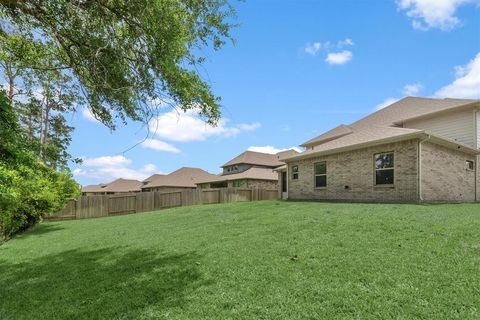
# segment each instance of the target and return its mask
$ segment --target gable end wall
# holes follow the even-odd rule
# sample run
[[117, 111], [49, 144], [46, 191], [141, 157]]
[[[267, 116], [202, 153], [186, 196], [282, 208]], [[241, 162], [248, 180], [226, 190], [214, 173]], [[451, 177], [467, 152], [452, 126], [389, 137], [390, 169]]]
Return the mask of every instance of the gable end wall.
[[415, 129], [426, 130], [438, 135], [444, 137], [454, 140], [472, 147], [474, 147], [476, 142], [475, 139], [475, 130], [474, 128], [475, 124], [474, 113], [471, 109], [468, 110], [440, 115], [430, 118], [409, 121], [405, 122], [403, 127]]
[[466, 165], [466, 160], [475, 160], [476, 157], [460, 151], [454, 150], [435, 144], [428, 142], [424, 142], [421, 147], [422, 161], [422, 176], [421, 180], [423, 201], [430, 202], [468, 202], [475, 201], [475, 171], [468, 171]]

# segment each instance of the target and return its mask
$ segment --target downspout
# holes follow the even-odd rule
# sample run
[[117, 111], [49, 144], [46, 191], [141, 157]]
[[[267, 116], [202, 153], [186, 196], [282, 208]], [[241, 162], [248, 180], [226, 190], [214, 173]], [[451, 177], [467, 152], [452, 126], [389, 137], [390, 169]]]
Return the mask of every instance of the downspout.
[[[474, 137], [475, 139], [474, 144], [478, 150], [479, 148], [480, 150], [480, 146], [478, 142], [479, 140], [478, 134], [480, 130], [480, 128], [478, 127], [480, 111], [478, 109], [475, 111], [474, 118]], [[477, 187], [478, 179], [478, 173], [480, 156], [477, 154], [475, 157], [475, 168], [474, 166], [475, 171], [474, 180], [475, 200], [476, 202], [479, 201], [478, 194], [478, 185]]]
[[427, 133], [427, 138], [424, 139], [419, 141], [418, 146], [418, 151], [417, 149], [418, 154], [417, 159], [417, 174], [418, 182], [417, 180], [418, 188], [417, 186], [418, 192], [418, 198], [420, 202], [423, 201], [422, 188], [422, 179], [421, 181], [422, 175], [422, 143], [429, 140], [432, 137], [428, 134]]
[[477, 178], [478, 174], [479, 165], [478, 163], [480, 159], [480, 157], [477, 153], [475, 160], [475, 167], [474, 182], [475, 198], [475, 202], [477, 202], [479, 201], [478, 196], [478, 188], [477, 184], [478, 180]]
[[286, 163], [286, 199], [284, 200], [288, 200], [289, 196], [289, 165], [290, 164]]

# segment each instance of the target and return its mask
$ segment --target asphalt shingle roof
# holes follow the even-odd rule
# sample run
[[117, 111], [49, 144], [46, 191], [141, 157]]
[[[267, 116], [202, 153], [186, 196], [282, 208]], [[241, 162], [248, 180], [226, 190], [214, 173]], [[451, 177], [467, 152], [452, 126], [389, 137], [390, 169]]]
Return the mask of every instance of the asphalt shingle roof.
[[273, 169], [265, 168], [253, 167], [249, 169], [240, 173], [223, 175], [218, 175], [214, 177], [207, 179], [201, 180], [196, 183], [207, 183], [212, 182], [229, 181], [243, 179], [266, 180], [278, 180], [278, 174]]
[[141, 191], [142, 182], [137, 180], [129, 179], [124, 179], [120, 178], [106, 184], [93, 185], [89, 185], [82, 188], [81, 192], [110, 192], [117, 193], [130, 192], [134, 192]]
[[[460, 99], [441, 99], [410, 97], [406, 97], [353, 123], [349, 125], [341, 125], [326, 132], [306, 142], [301, 145], [314, 149], [310, 149], [298, 155], [299, 157], [359, 145], [359, 146], [367, 143], [402, 137], [407, 137], [411, 135], [425, 133], [423, 130], [410, 129], [399, 127], [405, 120], [428, 116], [440, 112], [454, 110], [458, 108], [471, 106], [474, 103], [480, 102], [480, 100]], [[295, 158], [295, 156], [289, 158]]]
[[198, 181], [204, 179], [215, 178], [216, 176], [205, 171], [201, 169], [197, 168], [183, 167], [167, 175], [162, 175], [156, 174], [144, 180], [144, 184], [141, 188], [164, 187], [188, 187], [195, 188]]
[[250, 151], [246, 151], [224, 164], [221, 168], [225, 167], [238, 164], [247, 164], [263, 166], [272, 167], [272, 168], [280, 166], [284, 163], [281, 162], [276, 154], [269, 154], [258, 152]]

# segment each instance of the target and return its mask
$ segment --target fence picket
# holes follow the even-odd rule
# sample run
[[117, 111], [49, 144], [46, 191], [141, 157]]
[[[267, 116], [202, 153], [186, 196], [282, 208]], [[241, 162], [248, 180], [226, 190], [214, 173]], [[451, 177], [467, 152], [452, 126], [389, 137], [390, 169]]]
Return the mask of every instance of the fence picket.
[[81, 196], [76, 200], [69, 200], [66, 207], [48, 218], [52, 220], [69, 218], [76, 219], [82, 219], [100, 217], [112, 215], [135, 213], [151, 211], [174, 207], [209, 204], [238, 202], [243, 201], [251, 201], [274, 200], [278, 199], [278, 190], [243, 188], [223, 188], [219, 189], [187, 189], [175, 192], [148, 192], [108, 195]]

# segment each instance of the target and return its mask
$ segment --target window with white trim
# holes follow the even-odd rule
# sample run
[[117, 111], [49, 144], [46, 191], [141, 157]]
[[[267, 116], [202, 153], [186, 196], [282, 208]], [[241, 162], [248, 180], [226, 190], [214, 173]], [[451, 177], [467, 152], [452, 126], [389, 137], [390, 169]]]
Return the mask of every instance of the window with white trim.
[[394, 185], [394, 152], [388, 152], [386, 153], [380, 153], [374, 155], [375, 170], [375, 185]]
[[321, 161], [323, 162], [318, 162], [314, 164], [315, 185], [315, 188], [322, 188], [327, 186], [327, 166], [326, 161]]

